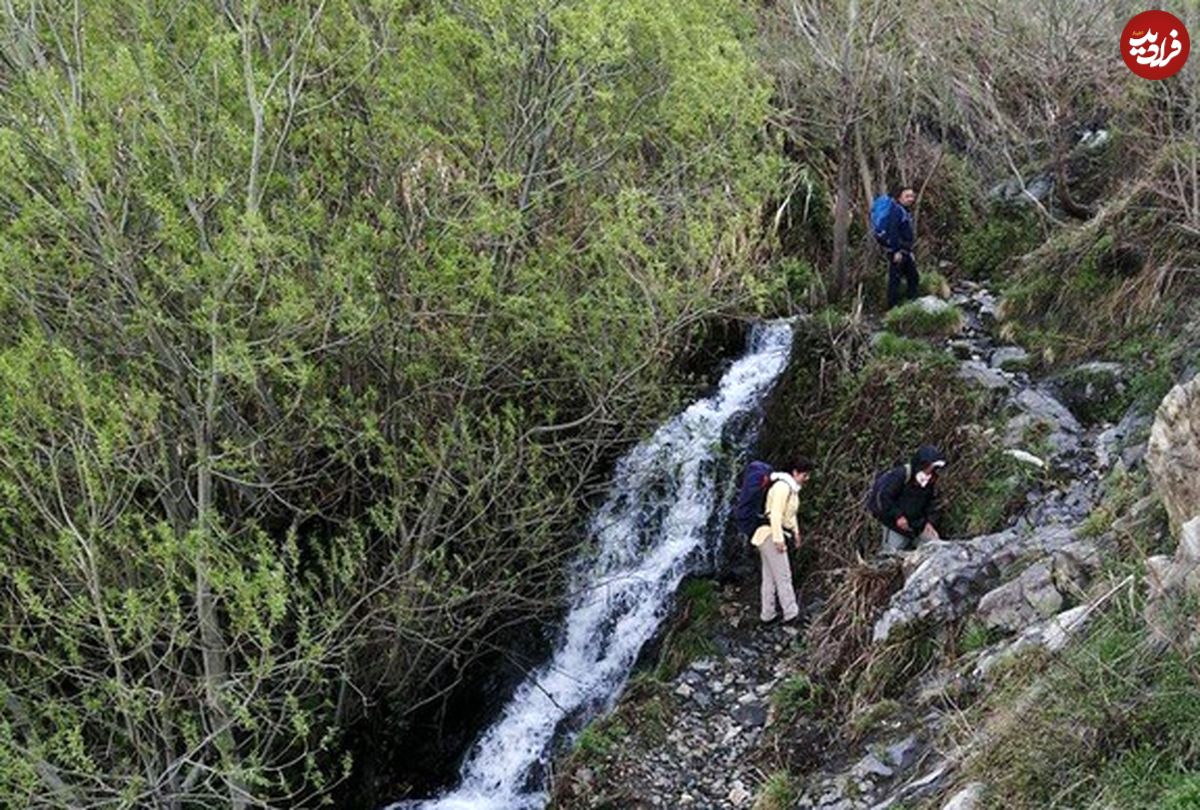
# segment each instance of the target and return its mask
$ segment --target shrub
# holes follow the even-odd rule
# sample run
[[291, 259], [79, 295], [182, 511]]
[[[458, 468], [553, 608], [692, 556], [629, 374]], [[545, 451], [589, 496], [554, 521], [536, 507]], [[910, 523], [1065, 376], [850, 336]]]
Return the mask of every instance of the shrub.
[[968, 278], [987, 279], [1039, 244], [1043, 238], [1042, 230], [1031, 213], [1017, 210], [997, 209], [992, 211], [981, 226], [960, 235], [957, 244], [957, 263]]

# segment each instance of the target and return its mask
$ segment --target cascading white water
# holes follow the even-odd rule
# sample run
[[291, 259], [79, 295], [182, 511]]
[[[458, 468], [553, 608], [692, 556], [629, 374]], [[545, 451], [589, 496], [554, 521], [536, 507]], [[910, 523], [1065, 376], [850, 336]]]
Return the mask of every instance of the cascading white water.
[[734, 417], [751, 409], [762, 399], [786, 364], [793, 334], [789, 322], [776, 322], [755, 328], [747, 354], [735, 362], [721, 380], [717, 393], [690, 406], [626, 455], [617, 465], [609, 495], [589, 526], [594, 550], [577, 562], [572, 597], [559, 640], [549, 661], [526, 677], [494, 724], [483, 733], [462, 765], [460, 786], [441, 798], [392, 804], [387, 810], [532, 810], [543, 807], [547, 799], [538, 774], [565, 719], [576, 728], [593, 714], [610, 708], [624, 685], [643, 645], [652, 637], [668, 611], [671, 597], [707, 542], [720, 536], [711, 530], [717, 510], [725, 505], [716, 465], [724, 431]]

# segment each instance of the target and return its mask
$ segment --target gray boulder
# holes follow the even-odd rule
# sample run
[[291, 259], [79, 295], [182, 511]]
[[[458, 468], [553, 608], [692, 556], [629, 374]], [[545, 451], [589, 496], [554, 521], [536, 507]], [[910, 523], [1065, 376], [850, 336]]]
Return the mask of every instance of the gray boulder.
[[1180, 541], [1173, 557], [1161, 555], [1147, 559], [1149, 598], [1144, 613], [1146, 621], [1159, 639], [1183, 643], [1191, 647], [1200, 646], [1200, 628], [1196, 627], [1192, 611], [1187, 606], [1200, 595], [1200, 514], [1180, 526]]
[[1053, 653], [1064, 648], [1068, 642], [1082, 631], [1094, 614], [1098, 603], [1076, 607], [1029, 626], [1014, 640], [991, 649], [980, 656], [972, 674], [978, 680], [986, 679], [998, 665], [1034, 648], [1039, 648]]
[[1187, 383], [1175, 386], [1165, 397], [1157, 410], [1151, 431], [1145, 460], [1154, 485], [1166, 508], [1173, 531], [1177, 531], [1184, 523], [1200, 513], [1200, 376]]
[[986, 626], [1012, 633], [1023, 629], [1060, 611], [1064, 601], [1054, 582], [1052, 566], [1049, 561], [1042, 561], [1027, 568], [1019, 577], [992, 590], [983, 596], [975, 613]]
[[1077, 452], [1080, 446], [1080, 436], [1083, 430], [1081, 425], [1071, 412], [1049, 393], [1033, 388], [1020, 391], [1014, 401], [1021, 412], [1009, 420], [1005, 428], [1004, 442], [1006, 447], [1017, 448], [1026, 443], [1031, 433], [1044, 436], [1053, 457], [1057, 458]]
[[989, 391], [994, 393], [1009, 391], [1010, 383], [1007, 377], [999, 371], [986, 365], [980, 361], [972, 360], [965, 360], [960, 365], [957, 375], [961, 378]]
[[1008, 371], [1024, 370], [1028, 367], [1030, 358], [1026, 350], [1018, 346], [1005, 346], [996, 349], [992, 354], [990, 362], [991, 367]]
[[1012, 529], [963, 541], [936, 541], [924, 543], [906, 557], [906, 569], [910, 570], [903, 587], [893, 595], [887, 608], [873, 626], [874, 642], [884, 642], [895, 632], [923, 620], [945, 622], [960, 618], [973, 607], [977, 599], [993, 587], [1005, 569], [1021, 558], [1042, 556], [1067, 546], [1075, 539], [1071, 528], [1052, 524], [1025, 533]]

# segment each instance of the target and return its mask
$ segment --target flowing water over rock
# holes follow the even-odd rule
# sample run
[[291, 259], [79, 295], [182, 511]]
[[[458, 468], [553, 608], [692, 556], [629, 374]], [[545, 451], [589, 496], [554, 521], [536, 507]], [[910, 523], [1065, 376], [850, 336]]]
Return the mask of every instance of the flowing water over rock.
[[736, 418], [756, 408], [786, 365], [792, 340], [791, 325], [780, 321], [755, 329], [748, 353], [732, 365], [711, 397], [695, 402], [618, 462], [609, 496], [591, 523], [592, 551], [577, 563], [575, 589], [552, 659], [527, 677], [493, 725], [475, 743], [462, 767], [460, 787], [441, 798], [392, 804], [389, 810], [513, 810], [542, 807], [546, 802], [542, 771], [556, 739], [579, 728], [588, 718], [610, 707], [624, 685], [643, 645], [655, 634], [684, 575], [718, 545], [724, 518], [726, 480], [720, 480], [718, 462], [727, 438], [744, 442], [747, 436], [727, 437], [745, 423]]

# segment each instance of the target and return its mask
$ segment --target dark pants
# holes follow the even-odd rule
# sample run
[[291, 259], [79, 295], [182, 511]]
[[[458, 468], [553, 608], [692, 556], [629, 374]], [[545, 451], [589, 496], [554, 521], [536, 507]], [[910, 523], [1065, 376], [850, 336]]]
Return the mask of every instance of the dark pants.
[[907, 287], [907, 299], [912, 300], [918, 298], [919, 276], [914, 257], [910, 252], [903, 252], [899, 262], [893, 261], [894, 253], [886, 254], [889, 268], [888, 279], [887, 300], [889, 309], [895, 306], [899, 301], [899, 291], [901, 279], [905, 278]]

